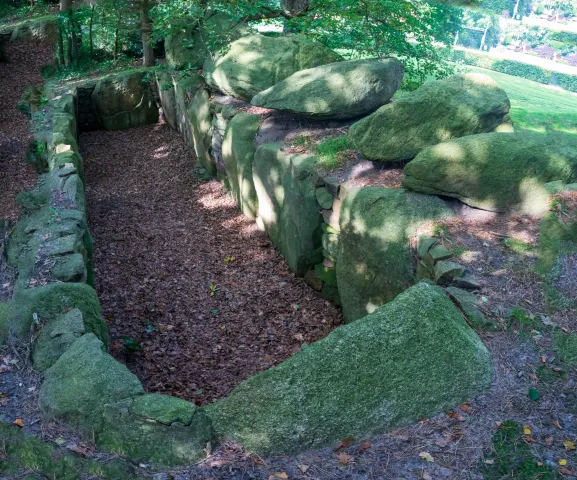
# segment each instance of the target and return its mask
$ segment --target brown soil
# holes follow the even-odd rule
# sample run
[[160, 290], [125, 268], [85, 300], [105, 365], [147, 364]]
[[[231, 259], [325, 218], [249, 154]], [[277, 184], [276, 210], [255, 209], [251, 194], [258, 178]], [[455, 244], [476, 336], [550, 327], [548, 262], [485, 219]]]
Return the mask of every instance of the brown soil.
[[[284, 360], [299, 351], [301, 344], [313, 342], [327, 335], [341, 320], [337, 307], [319, 297], [301, 280], [293, 275], [279, 253], [253, 222], [238, 212], [232, 199], [216, 180], [204, 184], [193, 176], [194, 158], [178, 134], [163, 123], [120, 132], [92, 132], [81, 135], [81, 150], [85, 162], [89, 226], [94, 237], [95, 282], [112, 338], [112, 353], [136, 373], [149, 391], [171, 394], [202, 404], [226, 395], [243, 380]], [[141, 350], [127, 356], [122, 336], [136, 339], [142, 346]], [[211, 296], [211, 282], [218, 290]]]
[[27, 117], [17, 110], [17, 105], [26, 86], [31, 85], [42, 85], [43, 79], [39, 72], [41, 67], [51, 61], [53, 55], [52, 48], [41, 43], [31, 42], [8, 43], [6, 50], [11, 63], [0, 63], [0, 77], [1, 81], [0, 92], [0, 218], [14, 220], [18, 217], [19, 211], [16, 201], [16, 197], [19, 192], [33, 187], [36, 179], [35, 168], [25, 162], [26, 153], [30, 136]]

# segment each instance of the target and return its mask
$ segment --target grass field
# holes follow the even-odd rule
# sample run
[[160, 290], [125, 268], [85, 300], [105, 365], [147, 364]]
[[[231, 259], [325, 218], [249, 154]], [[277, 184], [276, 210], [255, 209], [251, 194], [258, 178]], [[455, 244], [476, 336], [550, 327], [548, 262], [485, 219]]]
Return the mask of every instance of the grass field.
[[544, 133], [555, 131], [570, 133], [577, 135], [577, 94], [560, 89], [550, 87], [525, 79], [493, 71], [472, 67], [467, 67], [468, 70], [485, 73], [493, 78], [507, 93], [511, 101], [511, 115], [513, 119], [516, 131], [526, 130]]

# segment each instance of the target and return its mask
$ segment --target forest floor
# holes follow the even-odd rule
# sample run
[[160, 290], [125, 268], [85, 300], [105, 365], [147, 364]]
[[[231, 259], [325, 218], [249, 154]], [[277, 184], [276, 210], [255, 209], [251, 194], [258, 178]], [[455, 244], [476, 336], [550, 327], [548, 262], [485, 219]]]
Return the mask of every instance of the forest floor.
[[[86, 171], [89, 224], [95, 239], [96, 285], [112, 337], [112, 353], [139, 375], [149, 391], [172, 393], [202, 405], [224, 395], [245, 378], [270, 367], [298, 351], [301, 345], [325, 336], [341, 322], [338, 309], [322, 299], [289, 272], [285, 262], [263, 233], [237, 211], [231, 198], [215, 180], [204, 182], [193, 170], [195, 160], [177, 133], [162, 124], [118, 132], [92, 132], [81, 135]], [[138, 478], [193, 480], [316, 480], [549, 479], [576, 478], [577, 466], [577, 353], [575, 308], [549, 314], [539, 277], [535, 272], [538, 223], [524, 218], [487, 218], [485, 223], [449, 222], [439, 226], [443, 242], [460, 260], [473, 268], [481, 284], [486, 314], [498, 324], [498, 331], [479, 333], [494, 359], [495, 376], [491, 390], [452, 410], [384, 435], [344, 440], [338, 445], [297, 455], [263, 459], [232, 444], [220, 445], [208, 458], [194, 466], [157, 473], [145, 464], [132, 466]], [[30, 370], [26, 346], [23, 350], [3, 348], [0, 353], [0, 419], [9, 422], [21, 418], [25, 431], [41, 438], [53, 448], [107, 465], [112, 460], [63, 426], [45, 419], [36, 406], [40, 377]], [[20, 153], [9, 154], [22, 165], [28, 133], [24, 116], [18, 138], [15, 124], [3, 123], [19, 114], [14, 110], [23, 84], [19, 76], [3, 76], [2, 88], [14, 92], [0, 104], [0, 139], [11, 139], [1, 151], [20, 144]], [[34, 171], [0, 170], [1, 215], [16, 218], [15, 193], [34, 183]], [[22, 461], [23, 473], [48, 478], [35, 459], [41, 449], [28, 446]], [[577, 276], [577, 257], [567, 258], [565, 284], [577, 296], [572, 280]], [[21, 60], [5, 66], [30, 75], [30, 50], [21, 51]], [[0, 461], [4, 461], [5, 445], [0, 440]], [[552, 327], [552, 321], [565, 329], [562, 335]], [[102, 475], [98, 478], [129, 478]]]
[[201, 405], [226, 395], [243, 380], [284, 360], [300, 350], [301, 345], [321, 339], [342, 322], [338, 308], [320, 297], [291, 272], [280, 254], [254, 223], [238, 211], [233, 200], [216, 180], [203, 182], [193, 173], [194, 157], [179, 135], [164, 123], [118, 132], [88, 132], [81, 135], [81, 151], [85, 164], [89, 226], [94, 239], [95, 284], [111, 336], [111, 353], [137, 374], [148, 391], [175, 395]]
[[[31, 85], [41, 86], [44, 80], [40, 74], [40, 68], [51, 61], [53, 57], [52, 49], [38, 42], [26, 43], [19, 42], [10, 46], [10, 56], [15, 60], [10, 63], [0, 63], [0, 219], [16, 220], [19, 210], [16, 200], [17, 193], [33, 187], [36, 180], [35, 168], [25, 162], [29, 141], [31, 137], [28, 118], [17, 110], [18, 103], [26, 86]], [[25, 62], [16, 61], [19, 58], [26, 58]]]

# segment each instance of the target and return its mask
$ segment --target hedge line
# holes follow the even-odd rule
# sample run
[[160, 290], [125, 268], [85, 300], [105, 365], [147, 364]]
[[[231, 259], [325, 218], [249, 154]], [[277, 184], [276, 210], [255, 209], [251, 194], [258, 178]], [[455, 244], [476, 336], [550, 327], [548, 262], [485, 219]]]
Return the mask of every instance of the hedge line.
[[577, 75], [567, 74], [551, 71], [540, 67], [511, 60], [500, 60], [489, 57], [485, 55], [459, 50], [454, 50], [449, 53], [448, 60], [487, 69], [523, 78], [547, 85], [553, 85], [558, 86], [568, 91], [577, 92]]

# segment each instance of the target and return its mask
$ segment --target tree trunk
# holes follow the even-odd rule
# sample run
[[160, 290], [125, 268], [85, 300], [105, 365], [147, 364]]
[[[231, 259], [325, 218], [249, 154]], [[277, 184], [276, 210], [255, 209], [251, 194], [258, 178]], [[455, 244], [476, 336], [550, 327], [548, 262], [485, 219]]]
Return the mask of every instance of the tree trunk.
[[117, 21], [115, 30], [114, 35], [114, 52], [113, 57], [115, 63], [118, 59], [119, 41], [119, 32], [122, 19], [122, 13], [120, 9], [118, 9], [117, 12]]
[[155, 65], [155, 58], [154, 51], [150, 43], [150, 38], [152, 31], [152, 24], [149, 15], [150, 6], [149, 5], [149, 0], [141, 0], [140, 10], [141, 30], [141, 35], [143, 50], [143, 66], [150, 67]]
[[89, 45], [90, 57], [94, 56], [93, 55], [93, 27], [94, 23], [95, 5], [93, 1], [91, 4], [91, 13], [89, 27]]

